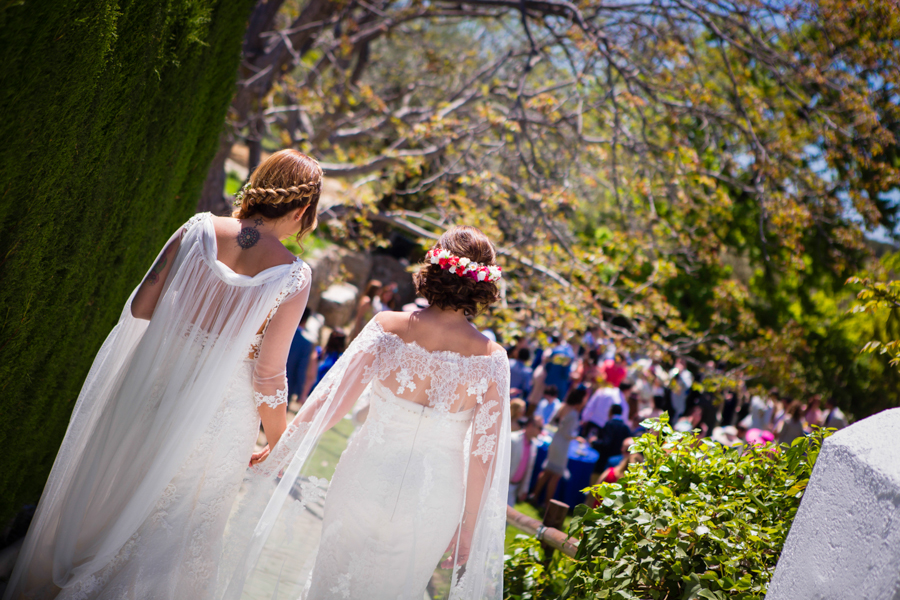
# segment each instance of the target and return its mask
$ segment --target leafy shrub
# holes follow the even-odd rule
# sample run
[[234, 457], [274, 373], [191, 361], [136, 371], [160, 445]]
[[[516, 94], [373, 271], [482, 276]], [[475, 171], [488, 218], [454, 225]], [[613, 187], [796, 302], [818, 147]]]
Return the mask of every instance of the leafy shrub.
[[545, 567], [538, 543], [522, 539], [506, 562], [506, 585], [508, 598], [607, 598], [611, 600], [664, 599], [746, 600], [763, 598], [824, 438], [830, 434], [823, 429], [788, 446], [726, 448], [709, 440], [674, 432], [666, 419], [644, 423], [657, 433], [641, 436], [632, 449], [645, 455], [645, 463], [632, 465], [620, 481], [591, 488], [601, 502], [594, 510], [579, 504], [568, 533], [581, 539], [575, 559], [557, 558]]

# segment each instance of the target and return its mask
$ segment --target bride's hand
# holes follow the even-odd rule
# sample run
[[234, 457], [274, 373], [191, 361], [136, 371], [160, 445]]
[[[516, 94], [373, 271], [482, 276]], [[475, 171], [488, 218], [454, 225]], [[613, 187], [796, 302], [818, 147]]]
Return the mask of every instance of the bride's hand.
[[471, 543], [472, 533], [464, 528], [462, 536], [460, 536], [458, 529], [445, 552], [451, 555], [440, 564], [441, 568], [449, 569], [454, 567], [454, 565], [459, 566], [463, 565], [467, 562], [469, 555]]
[[252, 454], [250, 461], [249, 466], [253, 466], [262, 462], [267, 458], [270, 452], [269, 446], [267, 445], [259, 452]]

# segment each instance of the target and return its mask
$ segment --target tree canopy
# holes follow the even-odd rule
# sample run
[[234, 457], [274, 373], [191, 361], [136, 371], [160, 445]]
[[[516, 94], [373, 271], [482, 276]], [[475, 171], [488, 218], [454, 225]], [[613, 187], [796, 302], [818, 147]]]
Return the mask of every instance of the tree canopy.
[[330, 3], [314, 1], [259, 4], [247, 34], [241, 84], [232, 108], [230, 139], [243, 138], [251, 147], [251, 163], [262, 147], [296, 146], [321, 159], [327, 175], [350, 180], [356, 205], [321, 216], [327, 235], [347, 243], [369, 244], [389, 225], [426, 240], [451, 222], [477, 224], [496, 240], [507, 268], [505, 302], [485, 319], [509, 334], [528, 326], [572, 331], [596, 324], [623, 344], [662, 357], [685, 356], [697, 366], [713, 361], [718, 367], [706, 386], [742, 378], [753, 384], [777, 385], [787, 394], [829, 392], [860, 415], [898, 402], [898, 376], [878, 357], [857, 355], [867, 336], [887, 340], [897, 321], [847, 315], [853, 292], [842, 287], [846, 278], [876, 263], [865, 233], [879, 226], [896, 229], [900, 178], [898, 77], [900, 11], [895, 3], [828, 0], [805, 2], [639, 0], [634, 2], [513, 1]]

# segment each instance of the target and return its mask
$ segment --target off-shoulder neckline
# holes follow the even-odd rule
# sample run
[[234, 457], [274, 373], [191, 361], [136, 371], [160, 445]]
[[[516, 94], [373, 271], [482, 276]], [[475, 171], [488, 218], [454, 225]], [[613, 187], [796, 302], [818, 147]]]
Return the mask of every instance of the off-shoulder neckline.
[[407, 341], [397, 334], [393, 332], [386, 330], [374, 316], [372, 320], [377, 328], [383, 333], [398, 340], [399, 342], [420, 352], [432, 356], [447, 357], [464, 360], [493, 360], [498, 353], [506, 354], [506, 351], [500, 348], [487, 355], [483, 354], [466, 355], [450, 350], [428, 350], [423, 347], [414, 341]]

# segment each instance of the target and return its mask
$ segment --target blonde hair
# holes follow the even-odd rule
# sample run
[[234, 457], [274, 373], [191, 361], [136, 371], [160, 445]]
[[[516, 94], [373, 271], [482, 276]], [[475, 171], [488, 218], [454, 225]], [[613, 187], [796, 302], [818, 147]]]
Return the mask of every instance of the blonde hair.
[[308, 206], [301, 219], [302, 228], [295, 238], [299, 241], [315, 229], [317, 222], [317, 207], [321, 192], [323, 172], [316, 160], [294, 149], [284, 149], [273, 154], [259, 164], [250, 176], [249, 186], [244, 189], [240, 206], [233, 212], [232, 216], [239, 219], [247, 219], [257, 214], [270, 219], [280, 218], [292, 210]]

